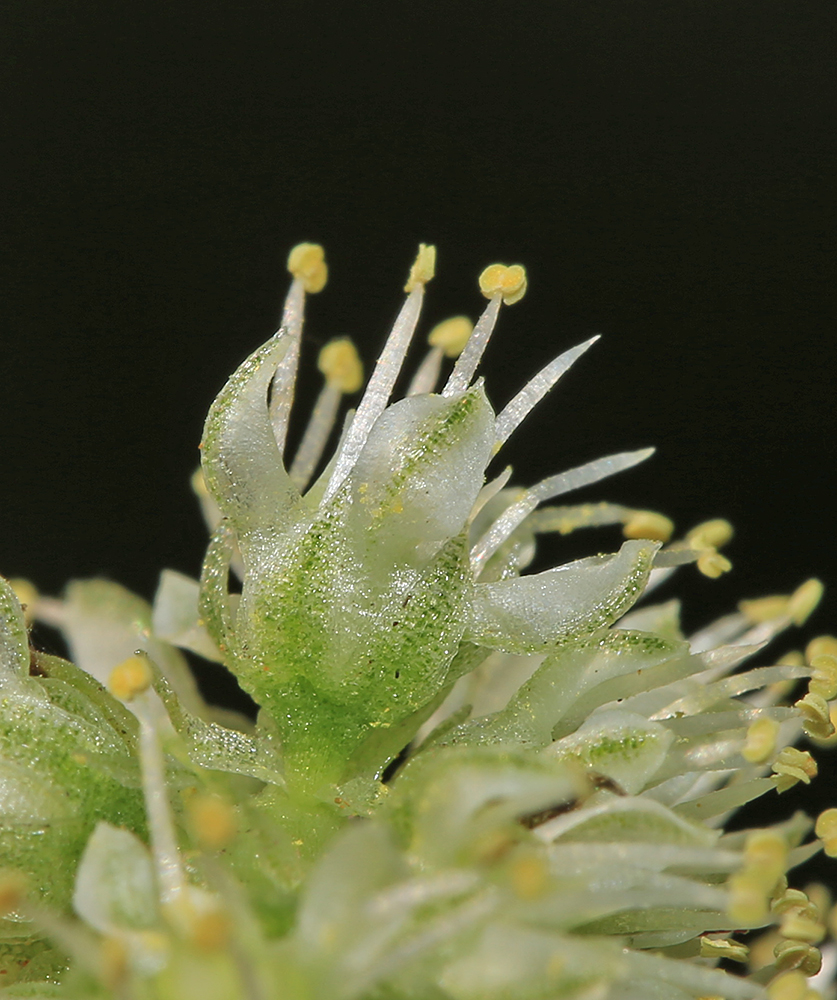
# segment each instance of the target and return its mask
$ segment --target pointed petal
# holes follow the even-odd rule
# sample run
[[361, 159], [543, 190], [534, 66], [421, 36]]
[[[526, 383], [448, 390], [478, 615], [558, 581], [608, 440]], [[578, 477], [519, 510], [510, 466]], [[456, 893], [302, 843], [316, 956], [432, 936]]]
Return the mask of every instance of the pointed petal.
[[565, 640], [591, 634], [610, 625], [626, 612], [640, 596], [659, 544], [645, 541], [627, 541], [617, 554], [587, 558], [534, 575], [476, 586], [466, 637], [477, 644], [516, 653], [543, 651]]
[[270, 532], [277, 532], [290, 523], [299, 504], [299, 495], [284, 469], [268, 413], [267, 399], [268, 387], [278, 365], [292, 346], [293, 340], [281, 330], [240, 366], [212, 404], [206, 421], [202, 443], [203, 469], [206, 484], [225, 516], [229, 517], [243, 550], [254, 535]]

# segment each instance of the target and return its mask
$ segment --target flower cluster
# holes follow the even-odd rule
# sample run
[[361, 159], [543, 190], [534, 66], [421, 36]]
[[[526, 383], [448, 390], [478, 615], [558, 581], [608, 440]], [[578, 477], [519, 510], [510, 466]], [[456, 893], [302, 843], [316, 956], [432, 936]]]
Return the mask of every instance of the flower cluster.
[[[479, 278], [487, 306], [475, 325], [458, 316], [436, 327], [404, 398], [391, 402], [435, 267], [435, 248], [422, 246], [408, 277], [405, 302], [356, 408], [346, 416], [333, 458], [322, 461], [344, 397], [362, 388], [362, 366], [350, 340], [332, 340], [319, 355], [325, 383], [292, 462], [285, 455], [307, 295], [322, 290], [328, 276], [321, 247], [302, 243], [288, 257], [292, 281], [279, 331], [240, 366], [209, 410], [194, 485], [212, 533], [200, 581], [166, 570], [152, 606], [107, 580], [75, 581], [60, 600], [43, 597], [26, 581], [3, 582], [0, 609], [0, 969], [9, 996], [170, 1000], [547, 1000], [682, 1000], [689, 997], [804, 999], [812, 996], [830, 918], [826, 891], [789, 889], [786, 873], [821, 849], [837, 856], [837, 809], [813, 822], [801, 814], [770, 828], [724, 832], [731, 811], [763, 794], [780, 792], [817, 774], [813, 755], [794, 746], [803, 734], [824, 746], [836, 739], [831, 701], [837, 697], [837, 639], [821, 637], [777, 664], [738, 669], [788, 626], [803, 624], [822, 594], [817, 580], [789, 595], [751, 601], [687, 639], [680, 630], [677, 602], [636, 604], [685, 564], [713, 578], [731, 568], [720, 550], [733, 533], [727, 521], [709, 521], [678, 537], [668, 517], [611, 503], [555, 504], [560, 497], [641, 462], [653, 449], [610, 455], [523, 488], [509, 487], [510, 469], [486, 475], [509, 436], [596, 338], [559, 355], [496, 414], [475, 374], [501, 309], [526, 294], [524, 268], [493, 264]], [[617, 524], [626, 536], [620, 550], [529, 573], [539, 534]], [[260, 708], [255, 722], [201, 701], [181, 649], [223, 663]], [[32, 616], [63, 630], [73, 662], [30, 649], [27, 627]], [[740, 933], [768, 927], [749, 949]]]

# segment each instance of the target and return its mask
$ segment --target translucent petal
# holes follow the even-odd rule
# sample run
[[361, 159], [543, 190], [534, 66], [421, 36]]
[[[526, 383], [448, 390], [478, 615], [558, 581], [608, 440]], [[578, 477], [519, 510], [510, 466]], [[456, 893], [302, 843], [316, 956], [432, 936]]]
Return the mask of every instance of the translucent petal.
[[267, 396], [269, 385], [277, 366], [290, 348], [292, 341], [281, 330], [240, 366], [213, 402], [205, 424], [202, 445], [202, 467], [207, 486], [224, 514], [232, 522], [246, 562], [248, 546], [261, 535], [272, 535], [291, 525], [300, 506], [300, 499], [285, 470], [268, 413]]
[[591, 634], [613, 623], [637, 600], [641, 593], [659, 544], [642, 541], [627, 541], [617, 554], [587, 558], [534, 575], [488, 584], [477, 584], [469, 615], [466, 636], [475, 643], [516, 653], [540, 651], [568, 639]]
[[198, 581], [173, 570], [164, 570], [161, 575], [153, 606], [152, 625], [155, 635], [173, 644], [190, 650], [212, 661], [221, 662], [223, 658], [200, 618], [198, 607], [200, 587]]
[[77, 871], [73, 903], [76, 913], [99, 932], [108, 933], [120, 929], [137, 930], [150, 927], [157, 921], [158, 913], [152, 861], [147, 848], [136, 836], [127, 830], [114, 827], [108, 823], [100, 822], [89, 839]]
[[28, 675], [29, 661], [29, 648], [28, 635], [22, 609], [14, 591], [8, 581], [0, 576], [0, 672], [6, 671], [23, 676]]

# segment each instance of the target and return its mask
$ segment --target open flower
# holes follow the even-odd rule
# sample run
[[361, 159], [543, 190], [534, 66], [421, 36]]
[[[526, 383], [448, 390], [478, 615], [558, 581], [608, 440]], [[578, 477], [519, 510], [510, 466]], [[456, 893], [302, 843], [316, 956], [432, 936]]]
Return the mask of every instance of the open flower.
[[[95, 997], [390, 1000], [683, 1000], [687, 997], [804, 997], [819, 966], [828, 902], [788, 888], [786, 872], [822, 848], [835, 853], [832, 809], [814, 824], [802, 814], [766, 830], [723, 831], [729, 812], [756, 797], [810, 781], [817, 771], [813, 755], [792, 745], [805, 733], [824, 744], [834, 736], [831, 702], [837, 695], [837, 641], [824, 637], [780, 664], [738, 670], [786, 626], [805, 622], [823, 588], [810, 580], [789, 596], [754, 600], [687, 639], [681, 632], [676, 602], [633, 607], [680, 566], [690, 563], [712, 578], [731, 568], [719, 550], [732, 536], [727, 521], [705, 522], [679, 538], [665, 516], [609, 503], [555, 504], [557, 498], [639, 463], [652, 449], [608, 456], [521, 489], [487, 470], [514, 430], [596, 338], [559, 355], [495, 415], [476, 372], [501, 308], [524, 297], [524, 268], [493, 264], [479, 278], [488, 305], [474, 327], [461, 316], [439, 326], [404, 398], [391, 401], [435, 265], [435, 250], [423, 245], [408, 277], [405, 302], [357, 406], [346, 418], [335, 454], [317, 474], [343, 396], [362, 387], [361, 362], [345, 337], [326, 345], [319, 358], [325, 384], [292, 462], [284, 456], [307, 294], [321, 291], [328, 277], [321, 247], [303, 243], [290, 253], [291, 284], [279, 332], [240, 366], [209, 410], [196, 485], [212, 534], [200, 581], [165, 571], [153, 608], [105, 581], [75, 582], [60, 602], [29, 593], [30, 612], [62, 629], [77, 663], [107, 682], [111, 693], [62, 660], [29, 659], [22, 609], [8, 586], [3, 592], [0, 788], [5, 801], [23, 804], [3, 819], [7, 867], [23, 868], [38, 892], [27, 903], [15, 875], [0, 876], [5, 966], [23, 978], [64, 978], [50, 996]], [[260, 707], [256, 724], [201, 703], [177, 646], [223, 662]], [[528, 574], [539, 535], [621, 523], [625, 539], [619, 551]], [[71, 848], [48, 836], [37, 860], [15, 849], [32, 844], [31, 819], [42, 800], [43, 825], [77, 832]], [[735, 932], [778, 925], [769, 958], [755, 960]], [[24, 971], [47, 934], [73, 959], [67, 972], [55, 958]], [[43, 891], [51, 865], [74, 881], [71, 918], [67, 896]], [[28, 739], [39, 746], [30, 775], [22, 773]], [[749, 963], [749, 975], [730, 976], [720, 962]], [[141, 785], [146, 813], [129, 810]], [[808, 680], [808, 692], [787, 704], [795, 685]], [[446, 380], [440, 379], [445, 357], [456, 359]]]

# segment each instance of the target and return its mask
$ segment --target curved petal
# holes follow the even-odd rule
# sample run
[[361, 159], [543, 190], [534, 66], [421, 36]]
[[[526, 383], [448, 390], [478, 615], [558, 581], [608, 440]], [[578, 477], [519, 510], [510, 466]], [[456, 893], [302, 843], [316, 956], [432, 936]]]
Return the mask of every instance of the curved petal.
[[660, 543], [632, 539], [624, 543], [618, 553], [582, 559], [541, 573], [510, 580], [476, 585], [466, 633], [469, 640], [480, 645], [516, 653], [543, 651], [571, 637], [577, 639], [611, 625], [634, 604], [641, 594]]

